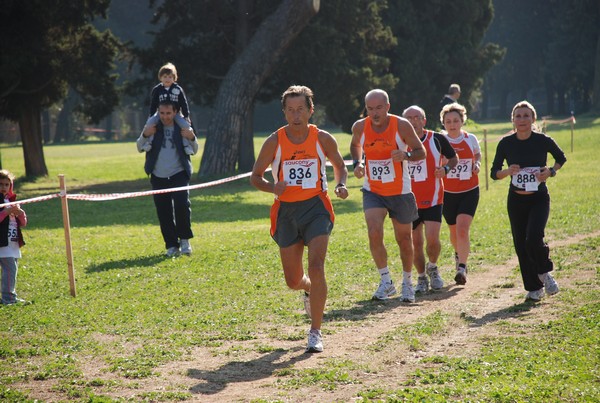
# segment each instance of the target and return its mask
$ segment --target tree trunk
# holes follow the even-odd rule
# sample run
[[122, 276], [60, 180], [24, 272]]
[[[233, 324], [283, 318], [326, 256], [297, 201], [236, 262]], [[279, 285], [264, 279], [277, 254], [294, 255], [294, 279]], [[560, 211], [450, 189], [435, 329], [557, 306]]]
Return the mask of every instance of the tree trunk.
[[253, 101], [248, 106], [244, 120], [244, 126], [240, 137], [238, 161], [238, 170], [242, 172], [248, 172], [252, 170], [255, 160], [253, 134], [253, 119], [255, 102]]
[[[240, 137], [240, 141], [238, 151], [238, 170], [242, 172], [246, 172], [251, 170], [255, 161], [253, 139], [253, 119], [255, 100], [253, 100], [247, 107], [245, 112], [244, 123]], [[253, 12], [254, 0], [238, 0], [238, 6], [236, 22], [236, 40], [235, 44], [236, 58], [240, 56], [248, 45], [250, 38], [250, 16]]]
[[21, 139], [23, 145], [23, 149], [25, 165], [25, 173], [27, 177], [48, 176], [48, 171], [45, 162], [42, 143], [41, 122], [41, 106], [32, 102], [23, 106], [20, 111], [19, 124]]
[[318, 11], [319, 7], [319, 0], [283, 0], [275, 12], [264, 20], [248, 45], [230, 68], [218, 92], [214, 106], [215, 112], [209, 122], [205, 147], [200, 167], [199, 177], [234, 172], [239, 153], [240, 138], [243, 131], [247, 112], [262, 84], [271, 73], [279, 57]]

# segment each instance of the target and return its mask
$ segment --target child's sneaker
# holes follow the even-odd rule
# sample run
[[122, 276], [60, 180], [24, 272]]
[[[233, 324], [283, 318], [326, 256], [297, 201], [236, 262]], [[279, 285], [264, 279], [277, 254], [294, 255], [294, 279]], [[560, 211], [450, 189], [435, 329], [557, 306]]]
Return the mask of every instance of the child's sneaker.
[[188, 155], [193, 155], [194, 153], [194, 152], [191, 146], [189, 145], [184, 145], [184, 152]]
[[143, 152], [144, 151], [147, 152], [151, 150], [152, 148], [152, 143], [154, 135], [152, 135], [148, 137], [148, 138], [141, 148]]
[[187, 138], [183, 138], [183, 144], [184, 152], [188, 155], [193, 155], [194, 153], [194, 151], [191, 145], [190, 146], [190, 142]]

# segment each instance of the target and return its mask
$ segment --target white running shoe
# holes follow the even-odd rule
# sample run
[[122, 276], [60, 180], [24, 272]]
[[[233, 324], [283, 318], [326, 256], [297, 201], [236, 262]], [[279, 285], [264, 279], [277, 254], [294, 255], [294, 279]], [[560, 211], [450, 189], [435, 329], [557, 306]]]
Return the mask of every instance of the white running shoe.
[[456, 284], [461, 285], [465, 285], [467, 281], [467, 269], [465, 268], [459, 267], [456, 272], [455, 279]]
[[396, 289], [393, 283], [393, 281], [387, 282], [385, 282], [381, 281], [377, 289], [372, 298], [372, 299], [377, 300], [386, 300], [397, 293]]
[[165, 255], [168, 257], [174, 257], [178, 255], [179, 255], [180, 251], [178, 247], [171, 247], [166, 250]]
[[544, 293], [544, 288], [540, 288], [539, 290], [527, 292], [529, 293], [526, 296], [526, 300], [528, 300], [536, 302], [540, 301], [544, 296], [545, 292]]
[[443, 288], [444, 284], [443, 279], [442, 279], [437, 266], [428, 262], [426, 266], [426, 271], [430, 279], [431, 288], [434, 290], [438, 290], [442, 288]]
[[309, 318], [312, 318], [311, 313], [310, 297], [309, 296], [310, 294], [306, 292], [304, 292], [303, 300], [304, 304], [304, 307], [305, 311]]
[[548, 272], [540, 276], [540, 277], [544, 277], [539, 279], [542, 280], [544, 284], [545, 293], [548, 295], [553, 295], [558, 293], [559, 291], [559, 287], [556, 281], [550, 272]]
[[190, 256], [192, 252], [192, 248], [190, 244], [189, 239], [182, 239], [180, 240], [181, 252], [182, 254]]
[[426, 294], [429, 290], [429, 281], [426, 275], [422, 277], [420, 275], [418, 278], [417, 285], [414, 289], [415, 293], [421, 293]]
[[408, 282], [403, 282], [402, 287], [402, 301], [405, 302], [415, 302], [415, 294], [413, 288], [412, 283]]
[[323, 351], [322, 335], [320, 330], [311, 329], [308, 334], [308, 343], [306, 348], [305, 353], [319, 353]]

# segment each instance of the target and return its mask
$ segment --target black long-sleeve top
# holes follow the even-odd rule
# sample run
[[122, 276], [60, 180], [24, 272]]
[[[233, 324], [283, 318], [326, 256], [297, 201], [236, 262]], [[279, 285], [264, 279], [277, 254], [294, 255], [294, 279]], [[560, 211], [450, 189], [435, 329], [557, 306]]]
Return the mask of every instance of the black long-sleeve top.
[[183, 90], [177, 83], [173, 83], [169, 88], [165, 88], [163, 84], [161, 82], [152, 89], [151, 96], [151, 102], [149, 110], [149, 117], [155, 114], [161, 101], [167, 100], [175, 104], [185, 119], [189, 116], [189, 108], [187, 99]]
[[[528, 167], [538, 167], [542, 168], [547, 166], [547, 156], [549, 152], [557, 163], [562, 166], [566, 161], [566, 157], [564, 153], [552, 138], [542, 133], [532, 132], [530, 138], [523, 140], [518, 139], [516, 133], [507, 136], [501, 139], [497, 147], [495, 156], [492, 165], [490, 175], [492, 179], [497, 180], [497, 172], [503, 169], [503, 162], [506, 161], [508, 166], [514, 164], [518, 164], [521, 168]], [[547, 185], [543, 182], [539, 184], [538, 191], [547, 191]], [[519, 190], [511, 182], [510, 191]]]

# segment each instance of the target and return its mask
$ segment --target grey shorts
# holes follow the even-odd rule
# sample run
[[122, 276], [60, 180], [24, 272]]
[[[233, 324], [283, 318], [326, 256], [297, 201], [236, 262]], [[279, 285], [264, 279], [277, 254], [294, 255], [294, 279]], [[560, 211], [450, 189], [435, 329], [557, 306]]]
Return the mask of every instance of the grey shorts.
[[273, 240], [282, 248], [288, 247], [302, 240], [306, 246], [314, 237], [322, 235], [330, 235], [333, 228], [334, 218], [332, 205], [328, 197], [316, 196], [307, 200], [296, 202], [277, 202], [273, 205], [271, 215], [271, 232]]
[[393, 218], [402, 224], [410, 224], [418, 218], [418, 211], [415, 197], [413, 193], [404, 194], [392, 196], [382, 196], [364, 189], [360, 189], [363, 193], [363, 210], [367, 210], [373, 208], [386, 208], [390, 217]]

